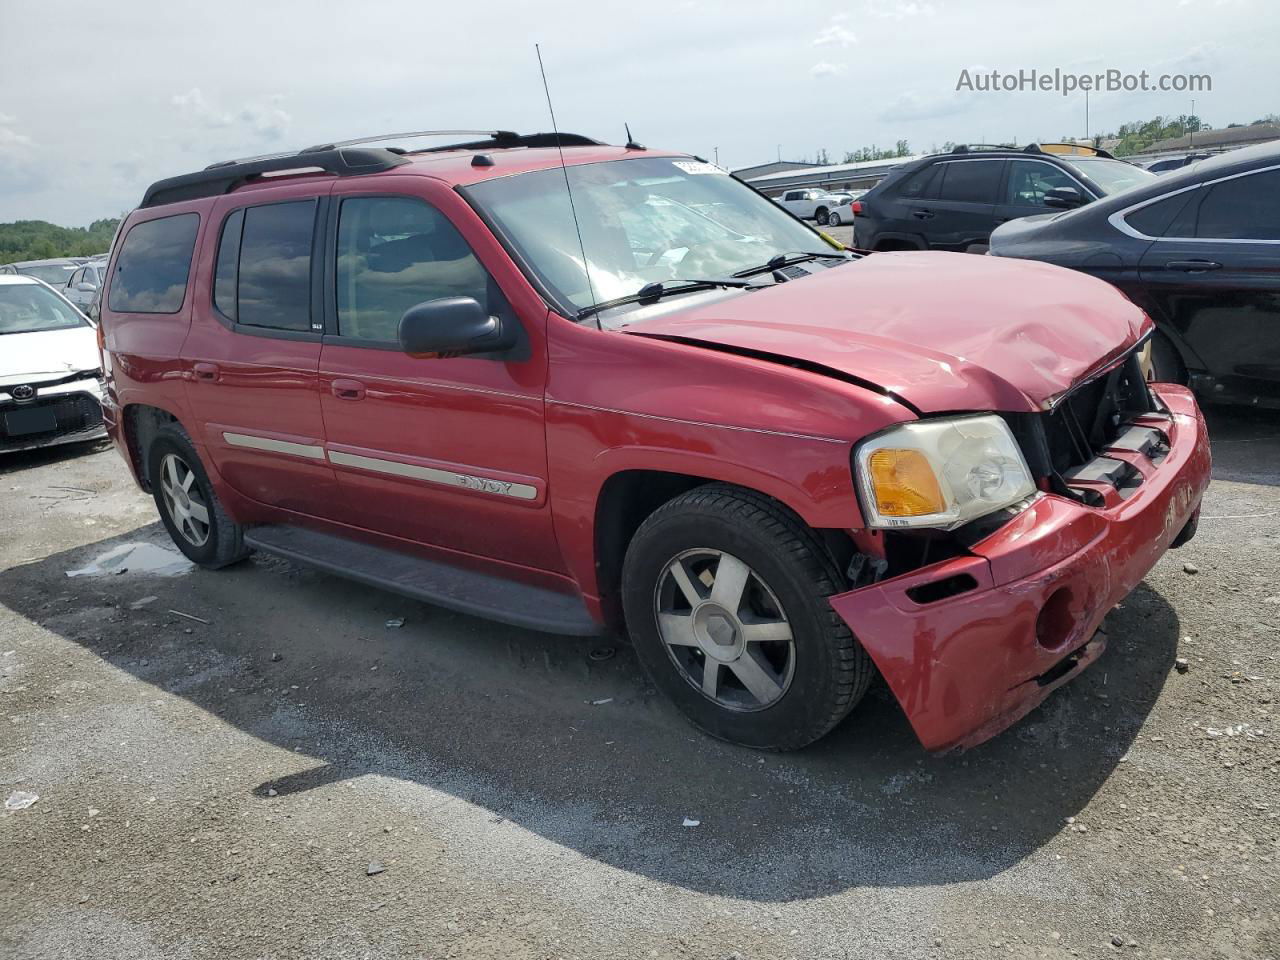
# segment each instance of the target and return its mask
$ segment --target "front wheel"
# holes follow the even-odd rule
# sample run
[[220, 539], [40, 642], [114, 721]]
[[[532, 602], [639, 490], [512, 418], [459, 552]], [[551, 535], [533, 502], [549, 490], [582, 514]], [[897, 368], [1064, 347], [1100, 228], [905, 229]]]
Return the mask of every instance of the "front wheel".
[[834, 211], [828, 212], [826, 223], [827, 226], [836, 227], [841, 225], [841, 218], [838, 212]]
[[626, 620], [638, 657], [655, 685], [701, 729], [718, 738], [754, 748], [781, 750], [800, 748], [824, 735], [845, 717], [865, 692], [873, 670], [868, 657], [826, 600], [840, 586], [839, 573], [811, 531], [786, 508], [757, 493], [714, 483], [691, 491], [658, 508], [641, 526], [628, 549], [624, 565], [623, 597]]

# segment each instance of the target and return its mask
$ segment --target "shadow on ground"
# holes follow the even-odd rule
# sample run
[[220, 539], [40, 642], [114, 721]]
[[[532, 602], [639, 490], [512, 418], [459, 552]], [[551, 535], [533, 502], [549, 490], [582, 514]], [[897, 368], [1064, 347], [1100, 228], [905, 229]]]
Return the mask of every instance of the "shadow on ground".
[[[280, 776], [247, 775], [237, 790], [286, 796], [372, 773], [418, 783], [488, 809], [495, 815], [605, 864], [689, 889], [764, 901], [797, 901], [864, 885], [937, 885], [987, 878], [1006, 870], [1054, 837], [1107, 779], [1136, 736], [1172, 665], [1179, 631], [1175, 613], [1160, 595], [1142, 585], [1110, 618], [1110, 648], [1101, 661], [1012, 730], [969, 753], [936, 758], [922, 752], [897, 706], [879, 686], [832, 735], [799, 754], [761, 754], [712, 741], [695, 732], [649, 687], [627, 646], [602, 663], [591, 657], [606, 641], [554, 637], [497, 625], [416, 603], [258, 556], [233, 568], [169, 579], [130, 575], [70, 580], [63, 574], [121, 543], [164, 538], [158, 524], [0, 573], [0, 602], [117, 667], [288, 753], [278, 753]], [[681, 827], [685, 816], [702, 821], [696, 830]], [[208, 625], [173, 614], [174, 609], [210, 621]], [[136, 610], [131, 604], [147, 595], [157, 598]], [[401, 629], [384, 625], [404, 616]]]
[[1218, 406], [1204, 407], [1212, 445], [1214, 479], [1275, 486], [1280, 485], [1280, 410], [1257, 410], [1250, 408]]

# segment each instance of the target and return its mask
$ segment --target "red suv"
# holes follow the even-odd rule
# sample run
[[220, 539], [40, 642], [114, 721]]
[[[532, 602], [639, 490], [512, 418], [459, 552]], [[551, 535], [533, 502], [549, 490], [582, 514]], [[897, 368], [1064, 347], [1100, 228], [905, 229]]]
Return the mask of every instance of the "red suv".
[[714, 165], [687, 155], [603, 144], [574, 134], [494, 134], [421, 151], [331, 143], [292, 155], [223, 164], [154, 184], [118, 232], [102, 307], [109, 430], [179, 548], [200, 565], [219, 568], [258, 549], [454, 609], [563, 635], [625, 630], [653, 681], [705, 732], [756, 748], [795, 749], [825, 734], [852, 710], [878, 669], [927, 749], [972, 745], [1006, 727], [1099, 656], [1105, 639], [1098, 625], [1166, 550], [1192, 536], [1211, 465], [1204, 423], [1187, 389], [1144, 381], [1138, 356], [1152, 323], [1108, 283], [1049, 265], [939, 253], [851, 254]]

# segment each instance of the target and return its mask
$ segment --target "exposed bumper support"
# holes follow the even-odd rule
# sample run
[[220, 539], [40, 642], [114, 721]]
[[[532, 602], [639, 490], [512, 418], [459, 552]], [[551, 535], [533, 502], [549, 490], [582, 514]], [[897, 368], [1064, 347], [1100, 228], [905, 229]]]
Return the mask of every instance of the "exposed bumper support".
[[[1143, 482], [1130, 497], [1099, 509], [1048, 494], [965, 555], [831, 598], [832, 607], [848, 624], [881, 671], [926, 749], [943, 750], [976, 745], [1018, 721], [1057, 687], [1073, 678], [1101, 654], [1106, 638], [1098, 630], [1107, 612], [1137, 585], [1193, 517], [1210, 479], [1210, 454], [1204, 422], [1188, 390], [1162, 385], [1157, 391], [1173, 415], [1166, 427], [1171, 451], [1156, 465], [1137, 454], [1124, 455], [1143, 475]], [[920, 590], [944, 580], [955, 583], [954, 589]]]

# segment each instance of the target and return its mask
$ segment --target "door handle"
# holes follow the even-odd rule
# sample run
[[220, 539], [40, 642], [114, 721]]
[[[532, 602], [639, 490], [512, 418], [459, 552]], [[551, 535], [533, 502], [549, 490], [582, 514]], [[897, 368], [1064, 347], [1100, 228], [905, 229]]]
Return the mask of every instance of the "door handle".
[[216, 382], [219, 378], [220, 373], [219, 368], [216, 364], [207, 362], [197, 362], [193, 364], [193, 373], [196, 380], [211, 382]]
[[331, 392], [337, 398], [342, 400], [355, 401], [361, 400], [365, 397], [366, 389], [364, 384], [358, 381], [349, 379], [334, 379], [331, 384]]
[[1222, 268], [1222, 264], [1214, 261], [1192, 259], [1194, 260], [1184, 260], [1170, 261], [1165, 264], [1167, 269], [1185, 272], [1203, 272]]
[[912, 210], [912, 216], [917, 219], [923, 220], [932, 219], [935, 215], [933, 212], [925, 210]]

